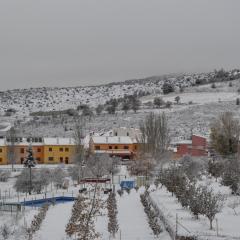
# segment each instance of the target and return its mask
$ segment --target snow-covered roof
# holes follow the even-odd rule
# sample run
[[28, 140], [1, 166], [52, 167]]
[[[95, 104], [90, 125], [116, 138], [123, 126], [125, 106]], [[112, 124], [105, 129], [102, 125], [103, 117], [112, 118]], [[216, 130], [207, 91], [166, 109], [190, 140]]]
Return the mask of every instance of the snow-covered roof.
[[192, 144], [192, 140], [181, 140], [173, 142], [172, 141], [171, 145], [186, 144]]
[[127, 150], [118, 150], [114, 149], [112, 150], [95, 150], [95, 153], [103, 153], [118, 154], [131, 154], [131, 151]]
[[4, 122], [5, 123], [0, 123], [0, 133], [5, 133], [10, 130], [12, 126], [11, 125], [10, 123]]
[[75, 140], [72, 138], [64, 138], [56, 137], [58, 138], [49, 137], [47, 138], [43, 138], [43, 141], [44, 145], [75, 145]]
[[93, 136], [92, 139], [95, 144], [132, 144], [133, 142], [133, 141], [130, 137], [126, 136]]
[[0, 146], [5, 146], [6, 144], [5, 139], [1, 138], [0, 141]]

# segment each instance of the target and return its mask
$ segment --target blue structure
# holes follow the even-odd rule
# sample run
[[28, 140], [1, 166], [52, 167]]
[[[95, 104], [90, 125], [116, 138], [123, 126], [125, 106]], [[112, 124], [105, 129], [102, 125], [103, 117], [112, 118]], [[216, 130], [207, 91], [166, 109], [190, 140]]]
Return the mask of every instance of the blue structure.
[[45, 204], [55, 204], [68, 202], [73, 201], [76, 199], [73, 197], [61, 196], [59, 197], [47, 198], [35, 200], [31, 200], [19, 203], [23, 206], [29, 206], [40, 207]]
[[133, 180], [123, 180], [125, 181], [121, 181], [120, 185], [122, 189], [131, 189], [135, 187], [135, 181]]

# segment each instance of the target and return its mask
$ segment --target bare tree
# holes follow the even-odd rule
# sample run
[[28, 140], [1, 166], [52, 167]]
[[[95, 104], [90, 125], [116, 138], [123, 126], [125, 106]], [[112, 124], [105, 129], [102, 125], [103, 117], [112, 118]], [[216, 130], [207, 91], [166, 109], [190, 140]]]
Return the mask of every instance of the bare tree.
[[96, 183], [94, 190], [94, 192], [92, 198], [87, 198], [81, 195], [78, 198], [73, 205], [72, 214], [68, 224], [67, 225], [65, 231], [69, 237], [74, 236], [75, 236], [75, 239], [80, 240], [92, 240], [100, 238], [100, 234], [96, 231], [95, 226], [95, 221], [96, 216], [101, 214], [101, 211], [100, 211], [103, 207], [103, 203], [97, 196], [97, 192], [98, 188]]
[[9, 162], [12, 166], [12, 172], [14, 169], [14, 165], [16, 162], [16, 154], [17, 156], [16, 151], [16, 131], [14, 127], [13, 127], [8, 131], [7, 136], [7, 157]]
[[238, 152], [238, 144], [240, 132], [240, 127], [239, 122], [236, 118], [235, 120], [232, 112], [226, 112], [222, 114], [212, 123], [211, 130], [211, 144], [214, 149], [219, 153], [223, 155], [230, 155]]
[[236, 207], [237, 209], [240, 204], [240, 200], [238, 199], [234, 199], [233, 201], [229, 202], [228, 207], [232, 209], [234, 211], [234, 215], [238, 215], [237, 210], [236, 212]]
[[3, 240], [6, 240], [10, 238], [8, 237], [10, 237], [12, 233], [10, 227], [6, 224], [4, 224], [4, 225], [0, 227], [0, 236], [1, 236]]
[[215, 217], [217, 213], [221, 212], [223, 205], [225, 199], [224, 196], [219, 193], [217, 194], [214, 193], [213, 189], [208, 189], [207, 187], [202, 190], [203, 192], [204, 197], [202, 198], [204, 199], [203, 204], [203, 208], [202, 212], [209, 220], [210, 224], [210, 228], [211, 230], [213, 229], [213, 225], [212, 224]]
[[112, 174], [112, 172], [115, 172], [115, 164], [114, 159], [108, 156], [110, 155], [106, 154], [102, 154], [98, 153], [90, 156], [86, 162], [85, 167], [85, 172], [89, 177], [93, 177], [98, 178], [103, 177], [101, 176]]
[[167, 118], [165, 114], [165, 113], [160, 114], [156, 115], [153, 113], [151, 113], [147, 116], [146, 116], [145, 120], [140, 122], [141, 138], [140, 136], [139, 142], [141, 145], [141, 150], [146, 153], [150, 153], [154, 158], [160, 158], [158, 157], [167, 151], [170, 142], [169, 129]]
[[74, 158], [74, 162], [78, 170], [78, 183], [79, 183], [81, 178], [84, 178], [84, 167], [83, 169], [85, 162], [85, 151], [83, 142], [85, 131], [85, 121], [83, 117], [79, 117], [79, 116], [74, 119], [74, 124], [73, 135], [75, 143], [75, 147], [76, 153]]

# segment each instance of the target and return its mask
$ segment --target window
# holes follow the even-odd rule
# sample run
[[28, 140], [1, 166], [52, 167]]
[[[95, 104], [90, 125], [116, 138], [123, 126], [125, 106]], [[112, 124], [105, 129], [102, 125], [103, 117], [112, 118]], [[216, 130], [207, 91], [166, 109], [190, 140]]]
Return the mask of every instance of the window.
[[129, 149], [129, 146], [124, 146], [124, 149]]
[[52, 152], [52, 148], [49, 148], [49, 152]]
[[112, 146], [109, 146], [109, 149], [112, 149]]
[[127, 132], [127, 136], [129, 136], [129, 132]]
[[95, 150], [100, 150], [100, 146], [95, 146]]
[[137, 150], [137, 145], [135, 145], [135, 150]]
[[59, 151], [62, 152], [63, 152], [63, 148], [60, 148]]
[[119, 133], [115, 132], [115, 136], [118, 136], [118, 134]]
[[21, 148], [20, 151], [20, 153], [24, 153], [24, 148]]
[[0, 158], [0, 162], [2, 162], [2, 158]]
[[36, 158], [37, 162], [40, 162], [42, 160], [38, 157]]
[[24, 160], [24, 158], [20, 158], [21, 164], [23, 164]]
[[69, 152], [69, 148], [65, 148], [65, 152]]
[[55, 159], [52, 157], [48, 157], [49, 162], [50, 161], [53, 161]]
[[39, 148], [38, 147], [37, 152], [41, 152], [41, 148]]
[[115, 149], [118, 149], [118, 146], [115, 146]]
[[2, 148], [0, 148], [0, 152], [2, 152]]
[[63, 163], [63, 157], [60, 157], [60, 162]]

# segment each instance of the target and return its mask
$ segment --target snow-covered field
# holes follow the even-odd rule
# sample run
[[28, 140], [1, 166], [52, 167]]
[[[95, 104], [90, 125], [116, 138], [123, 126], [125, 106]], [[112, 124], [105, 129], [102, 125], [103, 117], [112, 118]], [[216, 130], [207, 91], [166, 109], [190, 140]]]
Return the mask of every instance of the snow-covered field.
[[72, 208], [73, 202], [68, 202], [70, 203], [65, 203], [54, 205], [56, 206], [51, 206], [47, 213], [46, 217], [44, 220], [40, 229], [34, 237], [33, 239], [36, 240], [45, 240], [49, 239], [54, 240], [63, 240], [67, 238], [66, 234], [65, 233], [65, 228], [67, 224], [71, 214], [71, 210]]
[[240, 205], [236, 208], [237, 216], [234, 212], [229, 206], [229, 203], [240, 200], [240, 196], [232, 196], [229, 187], [222, 186], [219, 182], [217, 182], [212, 178], [207, 178], [202, 181], [198, 183], [202, 185], [206, 185], [211, 188], [217, 193], [219, 192], [226, 197], [222, 211], [216, 215], [216, 219], [213, 224], [214, 230], [209, 230], [209, 222], [206, 217], [200, 216], [198, 220], [191, 214], [189, 210], [182, 207], [175, 197], [171, 193], [167, 191], [165, 187], [159, 187], [156, 191], [153, 187], [151, 194], [151, 198], [168, 220], [170, 224], [175, 231], [176, 227], [176, 215], [179, 223], [177, 228], [179, 235], [195, 235], [203, 237], [207, 237], [209, 239], [213, 239], [217, 237], [217, 234], [221, 238], [225, 238], [229, 239], [233, 238], [240, 239], [240, 230], [239, 226], [240, 218]]

